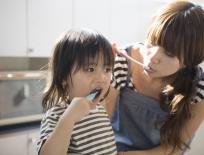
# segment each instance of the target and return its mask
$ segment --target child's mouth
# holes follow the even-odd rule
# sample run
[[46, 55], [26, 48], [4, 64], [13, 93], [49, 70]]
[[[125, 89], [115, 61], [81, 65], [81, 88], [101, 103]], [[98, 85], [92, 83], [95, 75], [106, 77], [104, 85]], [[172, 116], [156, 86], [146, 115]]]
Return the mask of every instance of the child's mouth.
[[99, 97], [102, 91], [102, 89], [96, 89], [92, 91], [91, 91], [89, 95], [87, 97], [88, 100], [92, 101], [98, 97]]

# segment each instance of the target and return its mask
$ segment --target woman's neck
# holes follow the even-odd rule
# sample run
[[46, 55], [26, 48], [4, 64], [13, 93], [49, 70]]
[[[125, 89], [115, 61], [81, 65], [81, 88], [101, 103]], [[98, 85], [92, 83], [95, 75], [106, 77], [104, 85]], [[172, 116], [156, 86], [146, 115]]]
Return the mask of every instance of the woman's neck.
[[132, 72], [132, 76], [134, 85], [138, 92], [144, 95], [146, 95], [154, 98], [158, 100], [159, 100], [160, 96], [160, 94], [163, 88], [166, 84], [162, 79], [156, 78], [150, 78], [147, 73], [146, 74], [144, 70], [135, 70], [135, 72], [133, 68]]
[[[134, 85], [138, 92], [145, 95], [152, 97], [158, 100], [159, 100], [162, 89], [165, 85], [166, 83], [160, 78], [151, 78], [148, 74], [142, 67], [135, 64], [131, 63], [131, 71], [133, 82]], [[135, 59], [143, 63], [143, 57], [144, 51], [141, 50], [141, 48], [133, 48], [131, 52], [131, 56]]]

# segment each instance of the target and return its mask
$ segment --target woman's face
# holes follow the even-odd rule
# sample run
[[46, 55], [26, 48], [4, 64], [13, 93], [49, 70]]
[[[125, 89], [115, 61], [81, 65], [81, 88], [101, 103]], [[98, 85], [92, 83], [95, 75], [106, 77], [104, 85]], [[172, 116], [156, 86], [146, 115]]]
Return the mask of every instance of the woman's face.
[[166, 53], [165, 49], [159, 46], [146, 45], [145, 48], [145, 52], [144, 61], [145, 65], [149, 67], [146, 71], [151, 78], [162, 78], [173, 74], [178, 71], [181, 67], [181, 65], [179, 60], [177, 57], [173, 56], [167, 52]]

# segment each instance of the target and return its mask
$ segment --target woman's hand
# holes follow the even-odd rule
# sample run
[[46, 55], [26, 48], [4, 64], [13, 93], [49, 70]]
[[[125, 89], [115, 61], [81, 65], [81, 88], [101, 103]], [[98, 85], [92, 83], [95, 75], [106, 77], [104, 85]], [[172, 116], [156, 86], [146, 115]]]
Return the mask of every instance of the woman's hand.
[[117, 44], [115, 43], [113, 43], [112, 45], [112, 49], [115, 57], [117, 54], [119, 54], [119, 48]]

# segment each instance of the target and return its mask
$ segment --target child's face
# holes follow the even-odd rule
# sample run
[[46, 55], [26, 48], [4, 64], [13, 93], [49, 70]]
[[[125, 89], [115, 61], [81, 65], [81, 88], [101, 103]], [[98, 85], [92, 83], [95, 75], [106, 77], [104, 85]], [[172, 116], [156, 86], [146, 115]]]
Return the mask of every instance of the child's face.
[[72, 72], [71, 76], [72, 78], [72, 84], [70, 80], [69, 81], [70, 90], [69, 93], [69, 97], [71, 100], [75, 97], [85, 97], [95, 90], [99, 90], [100, 94], [92, 101], [95, 102], [99, 102], [99, 100], [103, 98], [104, 95], [107, 91], [109, 87], [111, 78], [112, 71], [112, 67], [110, 66], [105, 66], [103, 60], [104, 59], [99, 59], [98, 62], [96, 60], [90, 61], [90, 63], [85, 66], [77, 71], [76, 72]]

